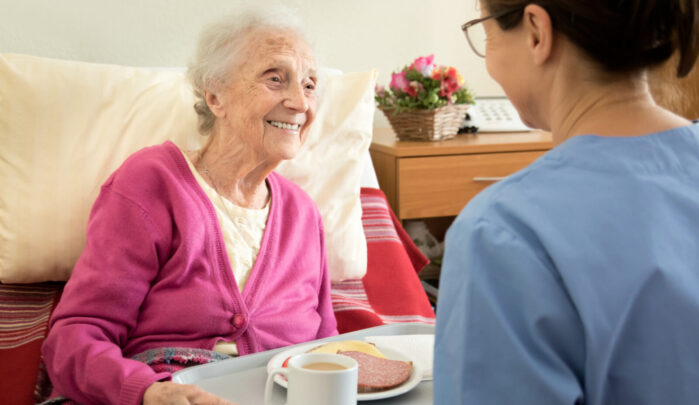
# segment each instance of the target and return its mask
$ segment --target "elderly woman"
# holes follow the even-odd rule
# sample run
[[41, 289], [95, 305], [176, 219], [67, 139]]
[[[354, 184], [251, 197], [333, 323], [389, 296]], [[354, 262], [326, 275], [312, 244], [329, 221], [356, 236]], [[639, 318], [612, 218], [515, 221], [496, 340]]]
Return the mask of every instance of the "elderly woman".
[[696, 62], [699, 45], [699, 2], [690, 0], [481, 0], [482, 17], [463, 25], [473, 49], [484, 58], [489, 74], [500, 84], [527, 124], [552, 132], [555, 147], [532, 165], [485, 190], [468, 204], [448, 231], [440, 288], [435, 349], [435, 404], [696, 404], [699, 397], [699, 135], [699, 126], [656, 105], [649, 92], [645, 72], [678, 52], [677, 75], [686, 75]]
[[[332, 308], [321, 218], [312, 200], [301, 189], [272, 171], [281, 161], [295, 157], [304, 142], [316, 110], [316, 68], [313, 53], [289, 18], [251, 14], [223, 20], [205, 30], [189, 72], [199, 102], [194, 106], [200, 117], [200, 131], [209, 138], [199, 151], [182, 151], [170, 141], [135, 153], [109, 177], [93, 207], [87, 233], [87, 243], [50, 323], [51, 329], [42, 350], [55, 392], [82, 404], [203, 403], [213, 397], [193, 387], [168, 382], [175, 363], [200, 362], [213, 351], [238, 356], [337, 334]], [[152, 362], [160, 357], [162, 367], [152, 367], [134, 359]]]

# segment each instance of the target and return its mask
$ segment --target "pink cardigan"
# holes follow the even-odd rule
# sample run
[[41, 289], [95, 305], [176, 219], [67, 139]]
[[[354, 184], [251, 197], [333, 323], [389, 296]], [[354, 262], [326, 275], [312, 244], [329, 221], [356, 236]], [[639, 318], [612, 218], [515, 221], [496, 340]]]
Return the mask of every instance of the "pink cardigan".
[[258, 258], [242, 294], [237, 288], [225, 251], [224, 243], [213, 206], [194, 178], [177, 146], [167, 142], [135, 153], [106, 181], [93, 207], [87, 230], [87, 243], [50, 322], [50, 332], [43, 346], [43, 354], [50, 377], [57, 392], [82, 404], [101, 403], [140, 404], [145, 390], [152, 382], [170, 378], [168, 373], [155, 373], [149, 366], [127, 358], [149, 349], [161, 347], [193, 347], [210, 349], [220, 340], [235, 341], [242, 355], [338, 334], [330, 297], [330, 288], [321, 218], [312, 200], [296, 185], [273, 172], [267, 179], [272, 197], [270, 211]]

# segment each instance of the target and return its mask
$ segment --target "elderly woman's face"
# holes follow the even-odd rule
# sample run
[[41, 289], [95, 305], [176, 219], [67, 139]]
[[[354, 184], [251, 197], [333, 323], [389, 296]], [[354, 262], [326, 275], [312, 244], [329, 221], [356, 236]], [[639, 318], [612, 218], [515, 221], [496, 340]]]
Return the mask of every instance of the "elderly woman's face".
[[259, 159], [274, 162], [294, 157], [305, 140], [310, 125], [314, 119], [316, 107], [316, 64], [310, 47], [300, 38], [288, 31], [259, 31], [248, 35], [250, 39], [242, 51], [241, 63], [233, 68], [229, 75], [229, 84], [216, 96], [221, 104], [223, 114], [217, 117], [221, 122], [224, 135], [229, 135], [232, 141], [245, 147]]

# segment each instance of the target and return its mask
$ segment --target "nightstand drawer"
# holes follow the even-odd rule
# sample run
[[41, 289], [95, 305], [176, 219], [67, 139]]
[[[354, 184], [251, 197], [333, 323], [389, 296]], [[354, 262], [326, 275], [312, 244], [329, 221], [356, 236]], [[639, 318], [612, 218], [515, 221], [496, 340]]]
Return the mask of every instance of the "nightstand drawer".
[[398, 180], [399, 217], [403, 219], [457, 215], [466, 203], [479, 192], [496, 181], [525, 167], [542, 155], [545, 151], [473, 154], [461, 155], [405, 158], [397, 160]]

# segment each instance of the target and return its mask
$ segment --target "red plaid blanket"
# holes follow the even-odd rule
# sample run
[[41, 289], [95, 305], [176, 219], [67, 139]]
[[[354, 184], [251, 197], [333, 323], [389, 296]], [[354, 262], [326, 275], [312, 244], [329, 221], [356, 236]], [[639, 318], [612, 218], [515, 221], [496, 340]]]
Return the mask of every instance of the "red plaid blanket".
[[63, 283], [43, 283], [24, 285], [6, 285], [0, 284], [0, 391], [3, 403], [12, 404], [33, 404], [45, 397], [48, 393], [34, 391], [39, 373], [40, 365], [40, 349], [47, 331], [49, 316], [60, 296]]
[[362, 216], [363, 226], [367, 241], [367, 255], [368, 266], [366, 275], [360, 280], [349, 280], [333, 284], [331, 290], [334, 311], [337, 319], [339, 332], [343, 333], [389, 323], [404, 322], [417, 322], [433, 324], [435, 320], [435, 315], [418, 277], [417, 273], [428, 263], [428, 259], [424, 256], [409, 237], [392, 211], [382, 191], [374, 188], [361, 189]]

